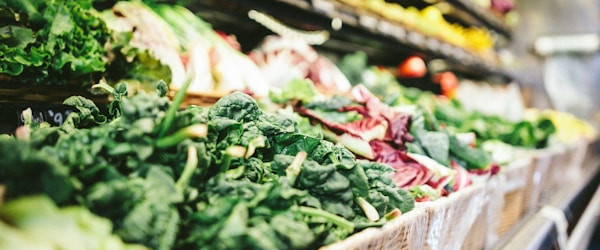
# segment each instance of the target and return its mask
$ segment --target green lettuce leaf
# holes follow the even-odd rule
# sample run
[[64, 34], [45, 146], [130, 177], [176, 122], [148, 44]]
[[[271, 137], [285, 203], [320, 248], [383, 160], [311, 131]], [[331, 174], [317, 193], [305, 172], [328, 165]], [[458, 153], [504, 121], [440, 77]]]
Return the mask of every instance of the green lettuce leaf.
[[90, 75], [105, 72], [106, 64], [103, 58], [105, 54], [104, 44], [109, 36], [109, 32], [104, 23], [91, 8], [91, 1], [63, 1], [9, 0], [6, 5], [13, 12], [22, 18], [15, 18], [11, 22], [15, 25], [0, 26], [0, 69], [0, 74], [5, 74], [16, 77], [17, 82], [40, 84], [63, 84], [75, 79], [88, 79], [81, 84], [89, 83]]

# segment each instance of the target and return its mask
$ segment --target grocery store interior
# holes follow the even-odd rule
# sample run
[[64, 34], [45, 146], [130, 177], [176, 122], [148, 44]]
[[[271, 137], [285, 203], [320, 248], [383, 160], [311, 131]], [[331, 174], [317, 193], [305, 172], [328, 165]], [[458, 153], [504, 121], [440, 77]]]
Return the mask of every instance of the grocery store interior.
[[299, 0], [1, 0], [0, 11], [0, 249], [322, 249], [329, 250], [374, 249], [431, 250], [600, 249], [600, 0]]

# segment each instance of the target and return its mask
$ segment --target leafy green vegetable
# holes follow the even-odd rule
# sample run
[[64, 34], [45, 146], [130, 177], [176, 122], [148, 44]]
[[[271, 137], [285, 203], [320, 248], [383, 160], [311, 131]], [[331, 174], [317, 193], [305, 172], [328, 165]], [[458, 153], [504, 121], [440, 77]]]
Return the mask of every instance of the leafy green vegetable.
[[405, 190], [396, 188], [392, 178], [393, 174], [396, 171], [391, 167], [381, 163], [362, 161], [358, 161], [358, 164], [362, 166], [368, 179], [369, 187], [369, 197], [366, 199], [382, 214], [392, 210], [391, 208], [397, 208], [404, 213], [413, 209], [414, 205], [413, 199]]
[[500, 140], [511, 145], [532, 148], [542, 148], [547, 146], [549, 137], [555, 132], [555, 125], [548, 119], [541, 117], [536, 120], [530, 121], [526, 120], [518, 122], [511, 122], [496, 116], [488, 116], [475, 112], [469, 113], [461, 109], [460, 103], [450, 103], [450, 105], [439, 104], [436, 109], [435, 116], [439, 119], [446, 122], [449, 128], [457, 132], [475, 132], [480, 140]]
[[309, 102], [316, 98], [319, 94], [314, 85], [310, 80], [306, 79], [293, 79], [288, 83], [281, 88], [278, 92], [270, 92], [269, 96], [272, 101], [276, 103], [286, 103], [292, 100], [299, 100], [305, 102]]
[[63, 84], [73, 79], [85, 79], [89, 75], [104, 72], [106, 68], [106, 63], [103, 59], [105, 52], [104, 44], [110, 35], [104, 23], [91, 8], [91, 1], [65, 1], [49, 0], [45, 1], [29, 0], [8, 0], [5, 6], [11, 12], [17, 13], [9, 23], [0, 25], [0, 74], [15, 76], [17, 80], [24, 83], [45, 84]]
[[106, 43], [108, 64], [106, 71], [106, 77], [109, 82], [116, 82], [127, 81], [128, 84], [147, 91], [153, 91], [152, 86], [146, 83], [153, 83], [159, 80], [163, 80], [167, 82], [171, 82], [171, 71], [169, 67], [161, 62], [155, 57], [151, 53], [148, 49], [136, 45], [133, 39], [133, 31], [122, 31], [122, 23], [111, 9], [103, 11], [99, 14], [100, 18], [104, 21], [111, 32], [111, 35]]
[[[7, 198], [11, 200], [29, 194], [46, 193], [62, 205], [82, 204], [94, 213], [113, 222], [114, 232], [126, 242], [139, 243], [154, 249], [219, 249], [223, 248], [278, 249], [312, 249], [344, 238], [360, 229], [385, 223], [387, 214], [397, 209], [407, 212], [415, 205], [409, 194], [392, 183], [393, 169], [385, 165], [357, 161], [348, 150], [327, 141], [300, 133], [296, 124], [290, 117], [264, 113], [252, 98], [239, 91], [223, 98], [210, 108], [190, 107], [178, 112], [179, 102], [171, 103], [160, 89], [153, 93], [140, 92], [128, 97], [123, 86], [95, 86], [112, 93], [116, 98], [109, 106], [109, 116], [102, 115], [93, 103], [80, 97], [73, 97], [66, 102], [76, 109], [61, 127], [31, 126], [31, 138], [28, 142], [11, 139], [0, 140], [0, 155], [6, 155], [7, 160], [0, 164], [1, 181], [7, 188]], [[366, 217], [364, 207], [356, 201], [363, 201], [374, 206], [380, 219], [373, 222], [374, 216]], [[19, 189], [22, 180], [45, 184], [41, 186], [30, 185], [30, 189]], [[15, 146], [20, 148], [19, 154], [14, 154]], [[46, 184], [44, 178], [53, 180]]]
[[484, 169], [488, 167], [491, 162], [488, 155], [483, 150], [472, 148], [469, 145], [465, 145], [460, 142], [454, 137], [450, 137], [450, 151], [460, 159], [466, 162], [466, 169]]
[[411, 196], [417, 198], [422, 198], [426, 197], [430, 199], [431, 200], [437, 199], [439, 195], [437, 191], [432, 188], [431, 186], [425, 185], [418, 185], [411, 188], [410, 191]]
[[184, 7], [175, 5], [176, 6], [158, 4], [158, 5], [151, 5], [152, 10], [156, 12], [160, 17], [166, 21], [173, 30], [184, 49], [192, 46], [194, 42], [201, 40], [207, 40], [214, 42], [218, 39], [211, 26], [209, 23], [205, 22], [193, 13]]
[[428, 156], [440, 163], [444, 165], [449, 166], [450, 143], [450, 137], [447, 133], [441, 132], [420, 130], [416, 130], [413, 134], [416, 141], [418, 141]]
[[24, 142], [11, 139], [7, 139], [0, 142], [0, 157], [3, 159], [0, 163], [0, 183], [4, 184], [7, 190], [18, 190], [18, 193], [12, 192], [7, 192], [5, 199], [11, 199], [21, 195], [28, 195], [44, 193], [58, 203], [63, 203], [67, 201], [78, 185], [77, 181], [71, 178], [68, 174], [68, 168], [50, 154], [44, 151], [38, 151], [31, 148]]
[[325, 99], [311, 101], [303, 104], [304, 107], [310, 109], [319, 109], [325, 111], [337, 111], [342, 108], [348, 106], [352, 105], [353, 103], [352, 99], [349, 98], [344, 96], [338, 95], [334, 95], [333, 97]]
[[341, 72], [347, 77], [351, 84], [356, 85], [354, 84], [359, 84], [363, 82], [362, 73], [367, 67], [367, 55], [362, 51], [358, 51], [355, 53], [346, 55], [342, 59], [338, 65]]
[[209, 118], [214, 119], [218, 117], [223, 117], [235, 120], [236, 121], [244, 122], [254, 120], [263, 113], [262, 112], [254, 101], [250, 96], [237, 92], [225, 98], [222, 98], [213, 106], [209, 112]]
[[341, 124], [347, 123], [355, 121], [362, 120], [363, 118], [364, 117], [357, 112], [355, 111], [344, 112], [332, 111], [323, 111], [319, 109], [315, 109], [317, 110], [313, 110], [318, 116], [329, 121]]
[[109, 220], [95, 216], [83, 207], [73, 207], [59, 208], [48, 198], [44, 196], [30, 196], [10, 201], [0, 207], [0, 248], [5, 249], [103, 249], [120, 249], [141, 250], [146, 248], [139, 245], [124, 244], [119, 237], [111, 235], [112, 225]]

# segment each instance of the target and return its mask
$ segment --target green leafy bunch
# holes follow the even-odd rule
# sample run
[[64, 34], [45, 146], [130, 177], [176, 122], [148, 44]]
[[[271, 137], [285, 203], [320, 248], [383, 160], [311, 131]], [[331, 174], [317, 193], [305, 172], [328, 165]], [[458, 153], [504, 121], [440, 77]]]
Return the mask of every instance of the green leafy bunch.
[[[388, 165], [358, 161], [344, 148], [318, 138], [300, 133], [296, 123], [289, 117], [264, 113], [252, 98], [240, 92], [224, 97], [209, 109], [193, 106], [178, 110], [186, 91], [178, 92], [171, 103], [165, 95], [167, 86], [160, 82], [155, 93], [127, 93], [127, 88], [121, 84], [113, 88], [105, 84], [94, 86], [112, 93], [114, 101], [109, 104], [107, 113], [103, 114], [93, 102], [81, 97], [71, 97], [64, 102], [78, 110], [70, 114], [62, 126], [28, 125], [31, 132], [27, 141], [10, 139], [0, 140], [2, 155], [13, 155], [0, 163], [0, 182], [7, 186], [7, 200], [38, 193], [47, 194], [61, 206], [74, 204], [83, 205], [95, 214], [109, 219], [114, 225], [114, 232], [126, 242], [143, 244], [154, 249], [223, 249], [227, 248], [260, 249], [310, 249], [344, 238], [362, 228], [381, 225], [401, 212], [408, 212], [415, 205], [407, 192], [396, 187], [392, 181], [393, 170]], [[36, 184], [24, 189], [18, 188], [21, 180]], [[15, 155], [12, 150], [17, 146], [22, 149]]]
[[103, 59], [105, 52], [104, 44], [110, 35], [104, 23], [92, 8], [90, 0], [67, 1], [53, 0], [10, 0], [0, 2], [0, 20], [2, 20], [0, 27], [0, 73], [14, 77], [20, 82], [38, 84], [63, 84], [74, 79], [80, 79], [84, 83], [94, 74], [105, 71], [106, 63]]

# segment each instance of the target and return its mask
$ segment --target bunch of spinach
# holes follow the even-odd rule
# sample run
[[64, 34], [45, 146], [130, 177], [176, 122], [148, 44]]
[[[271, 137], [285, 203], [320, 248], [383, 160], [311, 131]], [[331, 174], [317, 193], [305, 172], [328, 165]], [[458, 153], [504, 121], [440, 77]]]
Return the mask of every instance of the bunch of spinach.
[[[235, 93], [223, 98], [210, 108], [191, 107], [178, 111], [186, 89], [177, 93], [172, 104], [165, 96], [166, 86], [160, 82], [157, 93], [128, 94], [124, 85], [117, 85], [114, 89], [107, 85], [98, 86], [113, 94], [114, 100], [108, 107], [108, 116], [102, 115], [94, 103], [81, 97], [71, 97], [64, 102], [79, 110], [70, 114], [62, 126], [54, 127], [30, 125], [31, 133], [27, 142], [5, 139], [0, 141], [2, 155], [9, 155], [15, 145], [23, 148], [22, 153], [0, 163], [0, 182], [6, 185], [8, 199], [38, 193], [46, 193], [60, 205], [78, 204], [86, 206], [94, 213], [111, 220], [115, 227], [114, 232], [127, 242], [139, 243], [155, 249], [222, 248], [301, 249], [312, 248], [341, 239], [354, 232], [368, 226], [379, 226], [387, 221], [386, 214], [397, 214], [397, 209], [406, 212], [413, 208], [413, 201], [407, 193], [394, 185], [391, 178], [393, 170], [386, 165], [357, 161], [349, 151], [332, 143], [300, 133], [292, 118], [264, 113], [252, 98], [242, 93]], [[19, 189], [19, 181], [25, 179], [36, 184], [27, 189]], [[37, 166], [44, 166], [44, 171], [35, 174]], [[14, 169], [23, 165], [32, 167]]]

